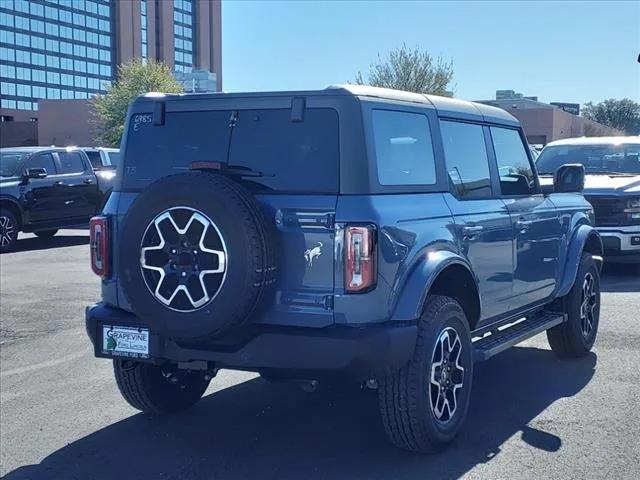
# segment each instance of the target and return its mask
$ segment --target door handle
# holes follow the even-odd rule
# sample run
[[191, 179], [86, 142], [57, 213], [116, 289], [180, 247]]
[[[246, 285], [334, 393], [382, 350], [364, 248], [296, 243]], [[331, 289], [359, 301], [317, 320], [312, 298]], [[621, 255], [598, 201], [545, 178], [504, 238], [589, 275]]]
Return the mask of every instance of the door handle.
[[462, 228], [463, 234], [468, 237], [471, 237], [479, 233], [480, 233], [484, 230], [483, 226], [478, 225], [476, 226], [466, 226]]
[[60, 180], [59, 180], [54, 183], [56, 186], [60, 186], [64, 185], [64, 182]]
[[91, 179], [85, 179], [84, 182], [86, 184], [92, 184], [93, 182], [93, 180]]
[[522, 232], [528, 230], [529, 228], [533, 223], [533, 221], [527, 221], [522, 219], [518, 219], [515, 223], [516, 229], [521, 231]]

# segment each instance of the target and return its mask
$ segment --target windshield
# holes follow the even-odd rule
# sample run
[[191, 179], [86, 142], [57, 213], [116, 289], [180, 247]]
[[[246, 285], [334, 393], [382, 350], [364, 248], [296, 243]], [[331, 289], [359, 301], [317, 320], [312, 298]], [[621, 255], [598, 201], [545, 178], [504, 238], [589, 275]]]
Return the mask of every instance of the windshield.
[[10, 153], [0, 153], [0, 176], [4, 177], [8, 177], [16, 175], [20, 164], [21, 160], [26, 154], [21, 152], [14, 152]]
[[119, 164], [120, 160], [120, 153], [118, 152], [108, 152], [109, 162], [110, 160], [110, 165], [115, 166], [117, 166]]
[[623, 145], [571, 145], [546, 147], [540, 155], [536, 163], [540, 174], [553, 174], [561, 165], [569, 163], [579, 163], [584, 165], [587, 174], [640, 174], [640, 144], [627, 144]]

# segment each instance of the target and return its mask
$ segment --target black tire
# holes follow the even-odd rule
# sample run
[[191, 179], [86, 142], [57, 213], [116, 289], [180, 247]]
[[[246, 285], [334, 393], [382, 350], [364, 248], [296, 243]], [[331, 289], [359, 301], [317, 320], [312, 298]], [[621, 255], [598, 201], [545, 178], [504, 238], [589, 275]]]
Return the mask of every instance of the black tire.
[[[597, 265], [589, 253], [583, 253], [580, 262], [574, 284], [571, 290], [563, 299], [565, 313], [569, 316], [567, 321], [547, 331], [547, 338], [553, 352], [560, 357], [569, 358], [582, 357], [589, 353], [595, 342], [599, 323], [600, 309], [600, 275]], [[588, 302], [590, 306], [590, 312], [583, 312], [583, 289], [590, 278], [593, 283], [593, 296]], [[585, 320], [583, 313], [588, 314]]]
[[[179, 340], [204, 341], [221, 335], [247, 322], [251, 315], [267, 296], [270, 285], [274, 283], [276, 259], [273, 226], [268, 225], [265, 216], [250, 193], [238, 183], [227, 177], [215, 173], [192, 172], [163, 178], [152, 185], [135, 200], [122, 223], [118, 262], [118, 274], [125, 294], [134, 312], [142, 319], [151, 322], [151, 328], [167, 337]], [[166, 277], [155, 276], [160, 279], [153, 285], [155, 272], [142, 271], [141, 262], [141, 248], [155, 219], [167, 212], [186, 209], [204, 215], [214, 226], [208, 231], [214, 231], [220, 249], [226, 249], [225, 274], [207, 276], [219, 282], [214, 287], [207, 303], [196, 308], [192, 301], [188, 305], [186, 293], [177, 291], [181, 280], [176, 270], [176, 281], [166, 276], [175, 295], [174, 302], [181, 301], [187, 306], [181, 310], [172, 303], [166, 304], [159, 300], [155, 289]], [[186, 278], [190, 275], [198, 281], [198, 260], [194, 251], [191, 268]], [[172, 262], [168, 252], [160, 253], [160, 262]], [[173, 233], [180, 243], [182, 238], [174, 228]], [[156, 233], [161, 228], [155, 225]], [[198, 255], [204, 254], [200, 249]]]
[[0, 253], [8, 252], [14, 249], [17, 240], [19, 228], [17, 219], [12, 210], [4, 208], [0, 208]]
[[206, 390], [210, 381], [206, 373], [201, 371], [189, 371], [164, 368], [160, 366], [127, 360], [115, 359], [113, 363], [115, 377], [119, 390], [126, 401], [134, 408], [147, 413], [158, 414], [167, 414], [179, 412], [187, 409], [194, 405], [202, 396]]
[[[469, 404], [473, 373], [473, 365], [472, 346], [468, 322], [463, 310], [457, 301], [449, 297], [433, 295], [428, 298], [422, 317], [419, 321], [417, 341], [413, 357], [400, 371], [386, 376], [379, 384], [379, 404], [384, 427], [391, 442], [398, 447], [410, 451], [429, 453], [439, 450], [453, 440], [463, 424], [466, 417]], [[444, 380], [437, 364], [444, 361], [444, 357], [438, 357], [438, 349], [442, 349], [440, 340], [446, 332], [453, 339], [452, 329], [460, 341], [461, 350], [456, 354], [455, 339], [453, 354], [460, 360], [455, 363], [465, 369], [461, 374], [454, 364], [453, 371], [446, 374], [453, 384], [460, 382], [462, 386], [454, 391], [458, 391], [456, 407], [448, 415], [440, 398], [450, 399], [450, 390], [443, 398], [437, 395], [442, 389], [429, 380], [434, 377], [439, 382]]]
[[54, 229], [50, 230], [47, 230], [34, 232], [36, 236], [40, 237], [38, 238], [48, 239], [52, 238], [58, 231], [58, 229]]

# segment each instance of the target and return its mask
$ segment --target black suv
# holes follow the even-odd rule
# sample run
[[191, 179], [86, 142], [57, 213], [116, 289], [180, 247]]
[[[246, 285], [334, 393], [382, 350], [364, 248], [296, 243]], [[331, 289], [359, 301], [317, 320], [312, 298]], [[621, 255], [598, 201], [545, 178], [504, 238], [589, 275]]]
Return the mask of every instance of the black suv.
[[101, 215], [91, 220], [92, 269], [102, 277], [102, 301], [86, 309], [86, 326], [97, 356], [113, 360], [115, 378], [124, 398], [135, 408], [151, 413], [171, 413], [195, 404], [220, 368], [255, 371], [270, 379], [315, 380], [342, 374], [378, 386], [383, 424], [393, 443], [409, 450], [430, 451], [452, 440], [464, 421], [470, 398], [474, 364], [545, 330], [554, 353], [566, 358], [586, 355], [596, 340], [600, 305], [599, 275], [603, 252], [599, 235], [591, 224], [592, 209], [580, 193], [584, 180], [583, 166], [567, 165], [556, 172], [553, 193], [543, 194], [521, 126], [516, 119], [501, 109], [452, 99], [367, 87], [345, 86], [318, 91], [140, 97], [130, 106], [116, 186]]
[[6, 252], [14, 247], [19, 231], [32, 232], [41, 237], [50, 238], [61, 228], [76, 226], [86, 226], [93, 215], [100, 210], [104, 203], [105, 193], [111, 190], [112, 179], [97, 178], [85, 153], [73, 147], [16, 147], [0, 149], [0, 252]]

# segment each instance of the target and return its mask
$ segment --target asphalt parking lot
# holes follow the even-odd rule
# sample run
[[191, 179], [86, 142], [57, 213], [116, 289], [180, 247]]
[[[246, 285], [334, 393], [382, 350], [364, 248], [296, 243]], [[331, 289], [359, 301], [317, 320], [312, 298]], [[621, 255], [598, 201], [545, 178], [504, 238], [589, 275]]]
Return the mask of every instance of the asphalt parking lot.
[[222, 372], [213, 382], [205, 398], [191, 411], [168, 418], [155, 419], [134, 411], [121, 398], [114, 383], [109, 361], [94, 359], [83, 325], [83, 306], [98, 299], [99, 282], [89, 269], [86, 231], [62, 231], [49, 244], [32, 236], [22, 236], [16, 252], [0, 256], [0, 475], [7, 479], [233, 479], [248, 478], [413, 479], [452, 478], [513, 479], [517, 478], [600, 479], [640, 479], [640, 274], [631, 268], [607, 268], [602, 281], [602, 312], [599, 337], [593, 353], [580, 360], [559, 361], [551, 353], [543, 335], [477, 366], [471, 408], [465, 430], [448, 450], [430, 457], [397, 451], [387, 443], [378, 415], [376, 394], [349, 385], [306, 394], [289, 384], [271, 384], [246, 373]]

